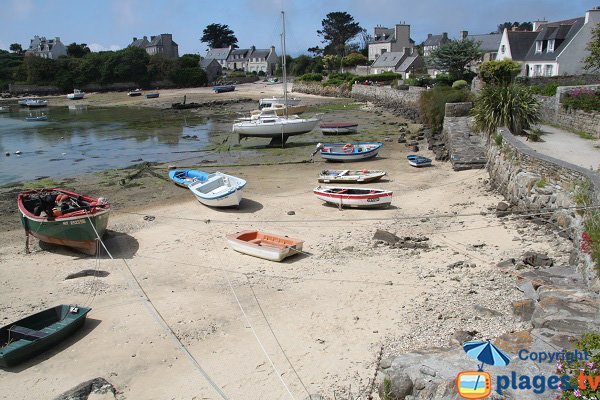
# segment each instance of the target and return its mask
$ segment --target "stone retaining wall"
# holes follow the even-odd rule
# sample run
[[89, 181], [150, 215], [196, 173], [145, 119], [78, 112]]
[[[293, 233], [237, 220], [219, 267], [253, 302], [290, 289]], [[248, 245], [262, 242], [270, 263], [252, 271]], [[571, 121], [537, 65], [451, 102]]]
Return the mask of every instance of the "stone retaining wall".
[[[55, 86], [43, 86], [31, 85], [9, 84], [9, 92], [14, 95], [34, 94], [38, 95], [42, 95], [65, 94], [65, 91]], [[126, 91], [138, 88], [140, 86], [133, 82], [122, 82], [120, 83], [105, 84], [103, 85], [94, 83], [80, 86], [78, 89], [88, 92]], [[153, 88], [172, 88], [177, 87], [173, 82], [166, 80], [164, 81], [151, 82], [149, 86]]]
[[351, 95], [352, 97], [360, 101], [368, 101], [392, 110], [401, 115], [411, 120], [415, 121], [419, 121], [419, 102], [421, 95], [426, 89], [419, 87], [410, 86], [408, 90], [399, 90], [388, 87], [357, 85], [353, 85]]
[[595, 89], [600, 88], [600, 85], [587, 85], [583, 86], [562, 86], [557, 88], [557, 92], [555, 96], [547, 96], [535, 95], [536, 99], [541, 103], [541, 116], [543, 120], [549, 123], [554, 124], [569, 130], [581, 131], [589, 133], [600, 138], [600, 114], [593, 112], [587, 112], [580, 110], [566, 110], [561, 106], [560, 101], [565, 95], [567, 91], [580, 87]]
[[576, 192], [589, 185], [589, 201], [597, 205], [600, 201], [600, 175], [575, 165], [538, 153], [518, 140], [506, 128], [500, 128], [497, 133], [502, 139], [501, 145], [497, 145], [495, 137], [488, 140], [487, 156], [490, 180], [511, 204], [524, 211], [545, 210], [552, 211], [545, 218], [562, 229], [574, 243], [574, 253], [578, 270], [582, 273], [587, 284], [595, 290], [600, 290], [600, 283], [590, 256], [580, 251], [580, 241], [584, 226], [583, 218], [580, 212], [563, 208], [578, 207], [574, 199]]
[[319, 83], [298, 82], [294, 82], [292, 89], [292, 92], [296, 92], [316, 95], [328, 97], [343, 97], [347, 98], [351, 97], [349, 89], [345, 87], [329, 86], [323, 86]]

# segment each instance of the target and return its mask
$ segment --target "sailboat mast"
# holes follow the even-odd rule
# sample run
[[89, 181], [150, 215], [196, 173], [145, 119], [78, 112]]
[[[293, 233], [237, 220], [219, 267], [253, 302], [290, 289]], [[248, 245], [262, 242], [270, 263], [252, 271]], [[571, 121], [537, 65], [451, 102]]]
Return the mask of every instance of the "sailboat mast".
[[282, 17], [282, 60], [283, 80], [284, 102], [285, 107], [284, 110], [285, 116], [287, 119], [288, 115], [287, 86], [287, 78], [286, 55], [286, 45], [285, 36], [286, 38], [285, 29], [285, 15], [284, 11], [281, 11]]

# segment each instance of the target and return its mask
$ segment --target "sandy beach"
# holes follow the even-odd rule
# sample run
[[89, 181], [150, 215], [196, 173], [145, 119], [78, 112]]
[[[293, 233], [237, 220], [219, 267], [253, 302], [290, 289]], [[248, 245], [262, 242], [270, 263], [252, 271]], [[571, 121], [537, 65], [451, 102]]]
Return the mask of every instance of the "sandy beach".
[[[16, 206], [17, 186], [0, 190], [0, 205], [8, 222], [0, 237], [0, 302], [2, 325], [57, 304], [89, 305], [93, 308], [83, 329], [56, 348], [13, 369], [0, 371], [0, 399], [50, 399], [86, 380], [101, 376], [111, 382], [125, 399], [221, 399], [202, 371], [231, 399], [305, 399], [311, 393], [339, 399], [370, 392], [379, 358], [425, 347], [446, 346], [456, 330], [470, 330], [483, 339], [526, 328], [510, 313], [510, 302], [522, 298], [513, 277], [494, 266], [501, 260], [520, 257], [527, 250], [543, 251], [559, 262], [568, 258], [571, 243], [532, 221], [496, 217], [494, 210], [501, 197], [489, 189], [486, 170], [453, 172], [449, 163], [434, 162], [432, 168], [416, 169], [405, 163], [410, 149], [390, 138], [375, 161], [344, 164], [343, 169], [381, 169], [389, 172], [386, 180], [365, 186], [394, 190], [392, 208], [368, 210], [343, 209], [325, 205], [312, 194], [320, 170], [339, 167], [316, 158], [314, 163], [282, 164], [287, 158], [279, 152], [272, 165], [240, 165], [218, 169], [248, 180], [248, 186], [240, 210], [211, 209], [198, 203], [188, 191], [150, 174], [142, 175], [135, 186], [99, 186], [102, 176], [72, 179], [65, 183], [78, 191], [107, 197], [114, 206], [105, 242], [114, 259], [87, 257], [67, 249], [33, 242], [30, 254], [26, 254]], [[228, 248], [224, 236], [248, 228], [305, 239], [304, 253], [278, 264], [241, 254]], [[159, 102], [111, 93], [90, 95], [81, 102], [92, 105], [165, 107], [187, 95], [187, 102], [214, 99], [209, 88], [161, 91]], [[281, 85], [243, 84], [234, 92], [220, 95], [218, 99], [257, 98], [279, 94]], [[377, 228], [405, 237], [421, 238], [423, 246], [391, 248], [372, 239]], [[387, 122], [402, 120], [364, 104], [356, 119], [398, 131]], [[109, 272], [109, 276], [65, 280], [66, 275], [88, 268]], [[309, 104], [335, 103], [339, 100], [295, 94]], [[499, 312], [497, 316], [481, 316], [472, 311], [475, 304]], [[197, 165], [197, 169], [217, 170], [213, 164]], [[166, 175], [166, 164], [154, 170]], [[131, 172], [119, 171], [116, 180]], [[335, 110], [326, 115], [335, 121]], [[175, 335], [191, 356], [187, 355]]]

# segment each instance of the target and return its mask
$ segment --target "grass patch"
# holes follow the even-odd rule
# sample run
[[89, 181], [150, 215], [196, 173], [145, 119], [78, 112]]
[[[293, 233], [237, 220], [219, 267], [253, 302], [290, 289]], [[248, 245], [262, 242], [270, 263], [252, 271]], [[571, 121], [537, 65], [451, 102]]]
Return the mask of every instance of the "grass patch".
[[541, 179], [536, 182], [536, 187], [541, 188], [545, 188], [547, 186], [547, 182], [545, 178], [543, 176]]
[[497, 133], [496, 133], [494, 137], [494, 140], [497, 146], [501, 147], [503, 142], [503, 136], [501, 134]]
[[50, 178], [44, 178], [46, 179], [42, 179], [34, 181], [28, 182], [23, 185], [24, 189], [39, 189], [49, 187], [55, 187], [60, 186], [60, 183]]
[[573, 200], [577, 206], [586, 206], [591, 204], [590, 190], [591, 186], [590, 180], [580, 180], [575, 183], [573, 194]]
[[574, 133], [578, 135], [580, 138], [588, 140], [593, 140], [597, 139], [596, 136], [592, 135], [592, 134], [582, 131], [575, 131]]

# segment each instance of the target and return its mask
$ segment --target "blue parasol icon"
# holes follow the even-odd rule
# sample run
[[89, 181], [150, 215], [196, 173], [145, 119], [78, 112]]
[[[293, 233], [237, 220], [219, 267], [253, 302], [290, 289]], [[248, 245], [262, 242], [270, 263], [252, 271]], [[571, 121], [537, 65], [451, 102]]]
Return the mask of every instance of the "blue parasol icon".
[[509, 364], [510, 358], [500, 349], [494, 345], [489, 341], [471, 341], [463, 343], [463, 349], [469, 356], [476, 359], [482, 363], [478, 370], [483, 370], [483, 365], [488, 364], [494, 366], [505, 366]]

